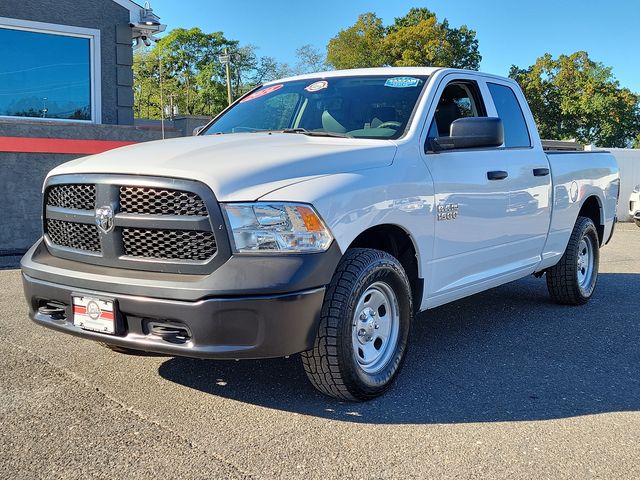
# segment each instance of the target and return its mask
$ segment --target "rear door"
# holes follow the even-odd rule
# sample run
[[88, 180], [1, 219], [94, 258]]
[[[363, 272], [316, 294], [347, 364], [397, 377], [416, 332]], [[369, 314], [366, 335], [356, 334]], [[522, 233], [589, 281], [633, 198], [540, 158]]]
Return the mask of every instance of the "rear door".
[[508, 243], [502, 254], [513, 270], [535, 266], [540, 260], [549, 229], [551, 214], [551, 175], [549, 162], [539, 143], [535, 145], [532, 139], [538, 139], [534, 124], [528, 125], [527, 118], [532, 119], [520, 89], [508, 81], [488, 79], [486, 85], [490, 96], [487, 107], [491, 112], [490, 116], [499, 116], [503, 121], [505, 137], [504, 144], [496, 154], [505, 163], [508, 176], [504, 181], [509, 190], [509, 195], [506, 219], [504, 226]]

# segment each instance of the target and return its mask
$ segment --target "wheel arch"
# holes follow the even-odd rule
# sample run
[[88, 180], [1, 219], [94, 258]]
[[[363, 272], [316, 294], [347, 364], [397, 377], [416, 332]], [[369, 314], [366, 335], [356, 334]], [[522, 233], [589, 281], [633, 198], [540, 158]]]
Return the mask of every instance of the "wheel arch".
[[600, 246], [602, 246], [604, 239], [604, 213], [601, 199], [596, 194], [589, 196], [583, 201], [577, 217], [583, 216], [591, 219], [596, 227]]
[[368, 228], [362, 232], [350, 243], [348, 248], [370, 248], [384, 251], [395, 257], [402, 265], [409, 279], [412, 292], [412, 298], [415, 312], [419, 311], [424, 290], [424, 280], [420, 275], [420, 270], [418, 258], [418, 250], [414, 239], [408, 231], [399, 225], [393, 224], [380, 224]]

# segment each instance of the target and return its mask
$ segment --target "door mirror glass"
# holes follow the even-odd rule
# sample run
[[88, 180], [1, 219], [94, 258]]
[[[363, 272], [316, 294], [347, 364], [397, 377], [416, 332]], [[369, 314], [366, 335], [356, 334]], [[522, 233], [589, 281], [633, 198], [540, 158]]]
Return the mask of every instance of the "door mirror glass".
[[504, 143], [504, 127], [501, 119], [494, 117], [469, 117], [467, 118], [460, 118], [452, 122], [450, 128], [450, 136], [438, 137], [431, 139], [431, 146], [434, 151], [438, 151], [454, 149], [499, 147]]

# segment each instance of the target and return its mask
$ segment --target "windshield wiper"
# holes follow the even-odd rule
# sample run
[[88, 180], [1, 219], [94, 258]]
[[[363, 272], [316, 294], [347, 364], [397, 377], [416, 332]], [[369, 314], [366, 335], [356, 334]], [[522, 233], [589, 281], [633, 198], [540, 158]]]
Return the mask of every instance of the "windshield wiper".
[[303, 134], [309, 136], [327, 137], [348, 138], [354, 138], [350, 135], [345, 133], [332, 132], [328, 131], [310, 131], [303, 128], [288, 128], [283, 130], [282, 129], [282, 133], [286, 133]]

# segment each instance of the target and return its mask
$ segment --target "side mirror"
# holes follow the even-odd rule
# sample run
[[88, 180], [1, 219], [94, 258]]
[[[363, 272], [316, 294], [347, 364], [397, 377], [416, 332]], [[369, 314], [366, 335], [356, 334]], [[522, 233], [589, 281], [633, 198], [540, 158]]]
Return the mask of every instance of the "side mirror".
[[206, 126], [207, 125], [201, 125], [203, 126], [199, 126], [193, 129], [192, 134], [194, 136], [198, 136]]
[[431, 140], [433, 151], [439, 151], [453, 149], [478, 148], [487, 147], [497, 147], [503, 144], [504, 140], [504, 128], [502, 120], [496, 117], [470, 117], [454, 120], [451, 125], [449, 137], [438, 137]]

